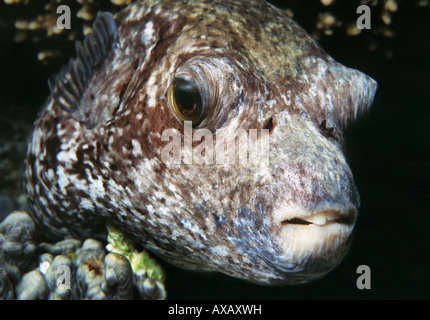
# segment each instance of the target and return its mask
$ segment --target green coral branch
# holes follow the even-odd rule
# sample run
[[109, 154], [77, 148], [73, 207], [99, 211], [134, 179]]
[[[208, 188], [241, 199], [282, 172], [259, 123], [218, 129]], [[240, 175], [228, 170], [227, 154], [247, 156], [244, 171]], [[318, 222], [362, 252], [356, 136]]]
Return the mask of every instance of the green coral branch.
[[147, 273], [148, 277], [156, 281], [164, 281], [165, 277], [164, 272], [159, 264], [152, 258], [148, 252], [144, 251], [139, 252], [136, 248], [133, 239], [129, 236], [124, 233], [116, 226], [111, 223], [107, 223], [106, 225], [108, 232], [108, 245], [105, 247], [108, 251], [117, 253], [122, 255], [128, 258], [134, 273], [136, 273], [138, 269], [143, 269]]

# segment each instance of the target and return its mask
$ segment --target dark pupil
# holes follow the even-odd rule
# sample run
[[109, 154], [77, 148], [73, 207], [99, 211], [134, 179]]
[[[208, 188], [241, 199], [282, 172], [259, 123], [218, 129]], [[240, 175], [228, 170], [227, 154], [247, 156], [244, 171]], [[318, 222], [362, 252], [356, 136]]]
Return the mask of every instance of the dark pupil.
[[196, 118], [200, 115], [201, 111], [201, 98], [197, 88], [193, 83], [187, 80], [179, 78], [176, 78], [173, 83], [174, 89], [174, 98], [178, 108], [178, 112], [179, 110], [185, 118], [191, 119]]

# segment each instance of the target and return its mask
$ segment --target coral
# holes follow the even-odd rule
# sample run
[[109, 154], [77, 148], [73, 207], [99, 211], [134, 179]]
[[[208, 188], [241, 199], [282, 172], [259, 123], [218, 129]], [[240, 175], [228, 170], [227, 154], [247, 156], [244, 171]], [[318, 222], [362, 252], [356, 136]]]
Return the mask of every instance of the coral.
[[0, 242], [2, 255], [7, 258], [8, 263], [15, 265], [19, 268], [25, 268], [32, 257], [35, 247], [32, 240], [35, 230], [35, 225], [27, 213], [19, 211], [15, 211], [7, 217], [0, 225]]
[[47, 296], [48, 292], [48, 287], [45, 280], [43, 276], [39, 270], [33, 270], [23, 275], [15, 290], [17, 299], [20, 300], [39, 300], [43, 299]]
[[83, 243], [76, 239], [68, 239], [55, 243], [35, 243], [33, 238], [36, 230], [36, 226], [29, 215], [22, 211], [15, 211], [8, 215], [0, 225], [0, 299], [39, 300], [59, 300], [88, 299], [95, 300], [166, 299], [166, 292], [164, 288], [164, 273], [155, 261], [145, 252], [138, 252], [128, 237], [112, 226], [109, 227], [111, 231], [109, 248], [118, 251], [123, 251], [126, 255], [107, 251], [102, 242], [92, 239], [86, 239]]

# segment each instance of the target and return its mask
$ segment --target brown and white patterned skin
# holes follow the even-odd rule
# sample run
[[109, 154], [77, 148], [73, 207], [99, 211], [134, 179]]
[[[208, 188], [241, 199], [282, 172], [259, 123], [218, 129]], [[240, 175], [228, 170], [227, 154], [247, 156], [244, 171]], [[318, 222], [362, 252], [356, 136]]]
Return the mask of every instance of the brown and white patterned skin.
[[[50, 233], [58, 237], [93, 237], [102, 232], [106, 220], [116, 223], [145, 247], [168, 261], [185, 268], [220, 271], [232, 276], [263, 284], [293, 284], [317, 279], [335, 267], [346, 253], [359, 206], [359, 197], [343, 153], [342, 136], [346, 125], [371, 106], [377, 83], [358, 71], [344, 67], [335, 61], [294, 22], [280, 10], [263, 1], [177, 1], [137, 1], [115, 16], [119, 41], [89, 83], [79, 104], [91, 111], [88, 115], [96, 126], [91, 128], [71, 117], [49, 98], [37, 121], [29, 146], [25, 176], [27, 196], [33, 217]], [[214, 134], [232, 134], [239, 129], [270, 129], [269, 165], [251, 165], [247, 164], [211, 165], [183, 164], [166, 166], [161, 159], [161, 149], [168, 143], [161, 141], [161, 132], [171, 127], [183, 133], [185, 127], [174, 114], [167, 98], [168, 87], [176, 74], [200, 82], [211, 96], [205, 119], [194, 129], [207, 128]], [[302, 223], [323, 216], [327, 223]]]

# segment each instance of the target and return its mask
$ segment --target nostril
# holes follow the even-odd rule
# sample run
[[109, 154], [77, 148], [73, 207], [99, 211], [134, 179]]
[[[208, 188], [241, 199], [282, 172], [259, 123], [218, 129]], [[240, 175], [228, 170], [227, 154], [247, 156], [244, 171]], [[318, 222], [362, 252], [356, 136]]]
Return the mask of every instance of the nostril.
[[319, 131], [320, 129], [321, 134], [327, 138], [331, 138], [335, 140], [336, 140], [335, 136], [333, 135], [334, 129], [334, 127], [331, 127], [327, 128], [327, 121], [325, 120], [323, 120], [319, 126]]
[[271, 116], [266, 122], [264, 126], [263, 125], [263, 129], [268, 129], [269, 131], [269, 133], [271, 133], [273, 129], [274, 125], [273, 119]]

